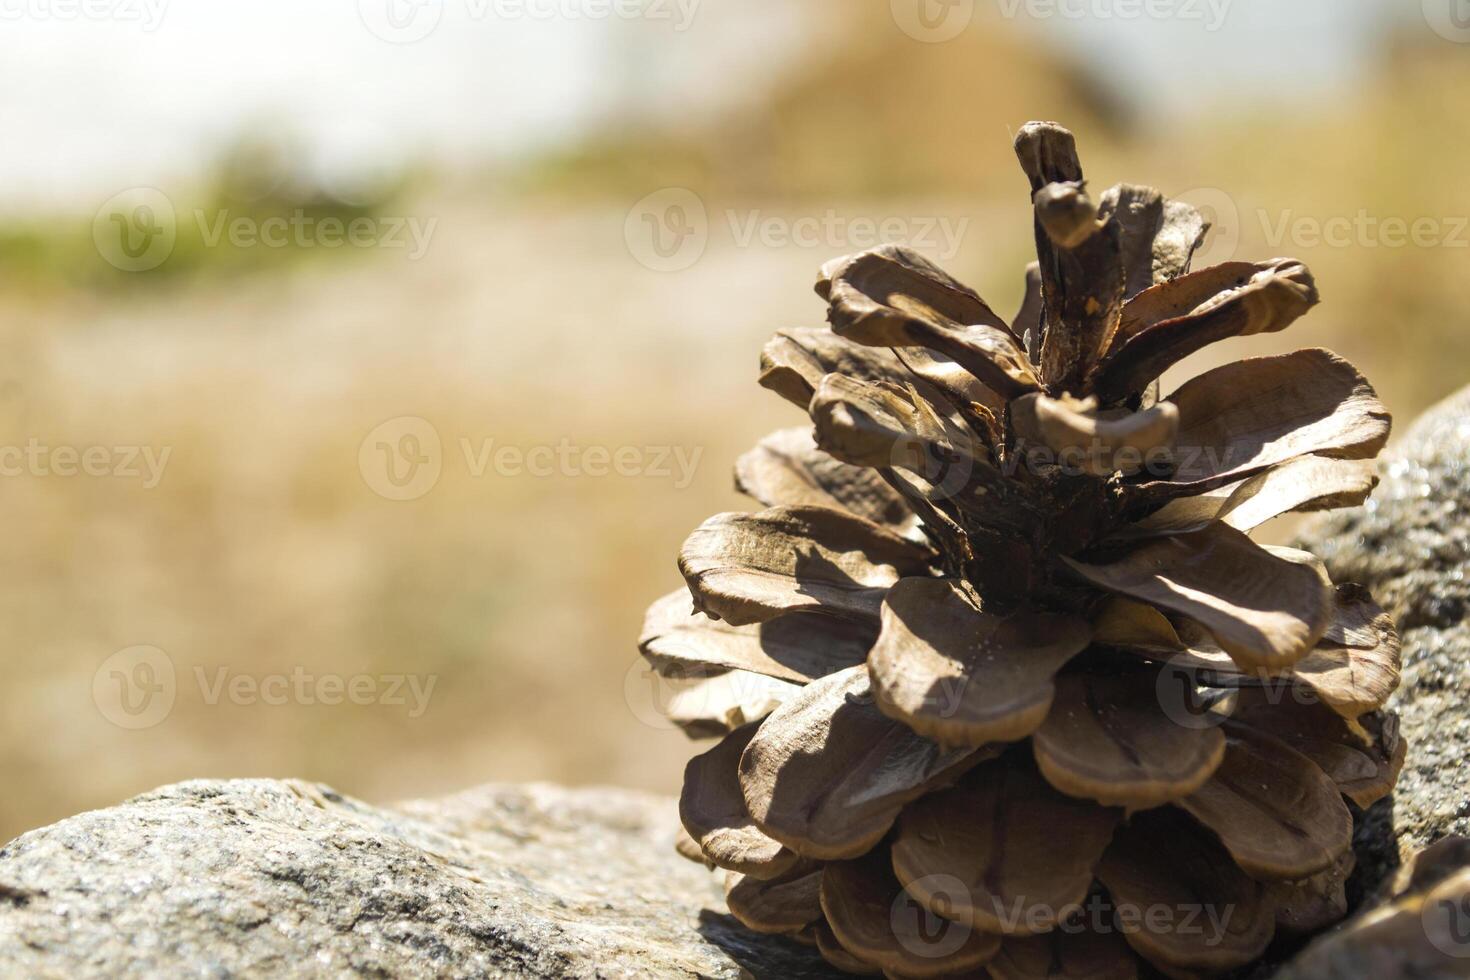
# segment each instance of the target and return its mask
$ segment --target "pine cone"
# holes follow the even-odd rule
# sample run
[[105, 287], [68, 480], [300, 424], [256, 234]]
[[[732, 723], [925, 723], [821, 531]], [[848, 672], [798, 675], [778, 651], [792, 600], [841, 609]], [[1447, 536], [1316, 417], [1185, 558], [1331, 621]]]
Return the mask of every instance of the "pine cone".
[[1355, 813], [1391, 791], [1406, 750], [1384, 703], [1399, 681], [1399, 643], [1393, 624], [1361, 586], [1335, 585], [1312, 554], [1254, 544], [1247, 532], [1279, 514], [1360, 504], [1376, 485], [1373, 459], [1389, 438], [1390, 416], [1353, 366], [1320, 348], [1237, 362], [1202, 374], [1161, 400], [1157, 380], [1166, 369], [1215, 340], [1284, 329], [1319, 301], [1311, 274], [1298, 261], [1236, 262], [1189, 272], [1208, 225], [1193, 208], [1129, 184], [1089, 198], [1071, 134], [1052, 123], [1029, 123], [1015, 142], [1034, 197], [1038, 259], [1020, 315], [1007, 324], [975, 293], [908, 249], [889, 246], [828, 263], [818, 280], [831, 328], [781, 331], [764, 349], [761, 383], [807, 410], [815, 428], [776, 432], [737, 463], [737, 486], [768, 509], [715, 516], [690, 535], [679, 559], [688, 587], [651, 607], [640, 647], [657, 671], [680, 687], [670, 712], [693, 733], [724, 737], [688, 765], [681, 802], [685, 854], [729, 870], [729, 908], [749, 929], [804, 938], [840, 969], [893, 976], [1132, 977], [1147, 963], [1172, 976], [1213, 975], [1257, 960], [1277, 933], [1318, 931], [1342, 916]]

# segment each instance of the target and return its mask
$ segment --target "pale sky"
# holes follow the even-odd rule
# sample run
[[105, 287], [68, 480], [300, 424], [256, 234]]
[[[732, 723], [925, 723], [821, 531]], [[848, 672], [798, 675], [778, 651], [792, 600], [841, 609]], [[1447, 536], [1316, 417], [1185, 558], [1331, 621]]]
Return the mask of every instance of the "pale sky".
[[[1430, 33], [1418, 9], [1422, 0], [1159, 0], [1166, 5], [1173, 3], [1182, 15], [1158, 20], [1089, 16], [1076, 19], [1020, 20], [1068, 49], [1118, 77], [1126, 91], [1145, 106], [1165, 111], [1188, 111], [1192, 106], [1237, 96], [1264, 98], [1300, 88], [1304, 94], [1325, 94], [1354, 83], [1374, 49], [1374, 42], [1391, 24]], [[1097, 4], [1100, 11], [1125, 0], [1058, 0], [1085, 11]]]
[[[79, 206], [122, 187], [187, 179], [230, 137], [261, 124], [308, 136], [312, 166], [326, 176], [368, 177], [414, 158], [465, 164], [565, 137], [629, 99], [674, 113], [746, 93], [820, 40], [821, 26], [803, 17], [799, 0], [641, 0], [656, 5], [643, 20], [617, 15], [636, 0], [0, 0], [0, 209]], [[1287, 88], [1330, 94], [1354, 82], [1390, 7], [1382, 0], [957, 0], [1010, 12], [1013, 23], [1104, 67], [1132, 99], [1163, 114], [1238, 95], [1258, 98]], [[1120, 16], [1129, 2], [1174, 4], [1179, 15], [1155, 20]], [[1408, 30], [1424, 29], [1417, 0], [1396, 6]]]

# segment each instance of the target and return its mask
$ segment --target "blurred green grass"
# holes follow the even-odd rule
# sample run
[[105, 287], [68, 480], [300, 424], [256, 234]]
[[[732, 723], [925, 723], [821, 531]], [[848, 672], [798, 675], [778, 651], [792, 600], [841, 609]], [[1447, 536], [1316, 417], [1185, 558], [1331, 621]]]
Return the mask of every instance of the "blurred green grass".
[[[175, 214], [167, 220], [177, 234], [167, 259], [143, 276], [111, 264], [94, 239], [94, 223], [126, 229], [135, 218], [124, 201], [110, 200], [93, 213], [27, 215], [0, 224], [0, 287], [14, 293], [55, 294], [76, 290], [95, 292], [150, 291], [197, 281], [219, 283], [307, 262], [365, 253], [369, 248], [348, 242], [343, 231], [336, 230], [333, 247], [322, 247], [321, 227], [342, 229], [384, 216], [407, 193], [415, 176], [407, 171], [346, 201], [293, 168], [295, 142], [292, 138], [242, 133], [206, 171], [204, 180], [168, 197]], [[268, 245], [260, 241], [260, 228], [288, 229]], [[244, 227], [246, 234], [234, 234], [231, 227]]]

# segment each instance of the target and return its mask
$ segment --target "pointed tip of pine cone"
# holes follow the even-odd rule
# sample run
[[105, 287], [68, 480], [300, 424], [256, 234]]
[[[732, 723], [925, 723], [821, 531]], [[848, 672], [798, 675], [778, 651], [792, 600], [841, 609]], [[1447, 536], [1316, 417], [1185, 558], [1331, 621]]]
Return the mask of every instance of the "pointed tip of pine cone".
[[1072, 132], [1058, 122], [1046, 120], [1031, 120], [1020, 127], [1016, 139], [1016, 143], [1019, 147], [1024, 141], [1033, 140], [1048, 135], [1053, 135], [1065, 138], [1072, 138]]
[[1057, 123], [1046, 121], [1031, 121], [1020, 128], [1015, 139], [1015, 152], [1031, 184], [1033, 193], [1049, 183], [1081, 182], [1083, 175], [1076, 149], [1075, 137], [1069, 130]]

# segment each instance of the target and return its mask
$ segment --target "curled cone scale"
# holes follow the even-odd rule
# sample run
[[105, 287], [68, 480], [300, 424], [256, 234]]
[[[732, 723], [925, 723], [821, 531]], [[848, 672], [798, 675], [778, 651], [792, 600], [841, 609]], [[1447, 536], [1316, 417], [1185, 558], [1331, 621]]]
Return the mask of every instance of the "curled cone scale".
[[712, 517], [688, 538], [679, 560], [687, 586], [651, 608], [640, 647], [655, 669], [678, 683], [676, 720], [695, 736], [722, 735], [684, 774], [681, 853], [729, 871], [730, 910], [754, 930], [803, 937], [846, 972], [903, 977], [1209, 976], [1251, 964], [1281, 930], [1300, 937], [1341, 918], [1355, 814], [1392, 790], [1406, 749], [1385, 703], [1399, 682], [1399, 642], [1393, 623], [1363, 587], [1331, 581], [1322, 563], [1307, 553], [1255, 544], [1248, 532], [1281, 514], [1360, 504], [1376, 485], [1373, 460], [1389, 436], [1390, 418], [1365, 378], [1348, 362], [1317, 348], [1229, 363], [1162, 395], [1159, 375], [1211, 342], [1286, 329], [1319, 301], [1312, 273], [1290, 258], [1190, 270], [1208, 227], [1200, 213], [1149, 188], [1122, 184], [1095, 196], [1085, 181], [1073, 136], [1055, 123], [1031, 123], [1015, 141], [1035, 212], [1036, 257], [1021, 310], [1007, 321], [971, 289], [909, 249], [894, 244], [827, 263], [817, 279], [829, 326], [782, 330], [762, 352], [760, 383], [806, 411], [809, 425], [772, 434], [738, 462], [737, 485], [764, 509]]

